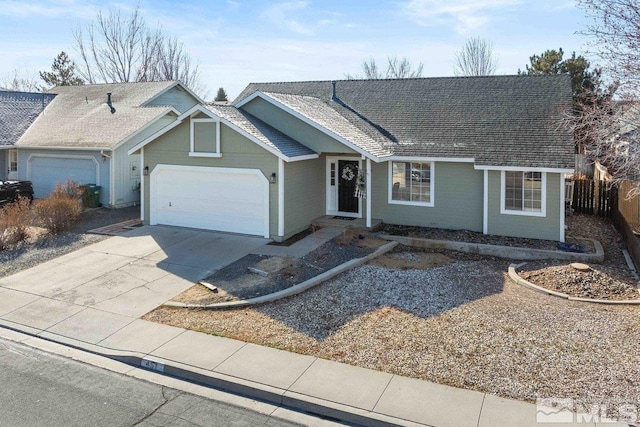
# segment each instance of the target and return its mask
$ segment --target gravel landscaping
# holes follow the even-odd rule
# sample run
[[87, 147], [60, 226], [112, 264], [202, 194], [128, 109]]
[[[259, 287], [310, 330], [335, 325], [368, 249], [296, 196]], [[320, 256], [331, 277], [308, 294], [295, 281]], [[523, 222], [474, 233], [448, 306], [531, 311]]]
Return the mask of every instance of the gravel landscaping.
[[103, 235], [87, 234], [87, 231], [104, 226], [140, 217], [140, 208], [135, 206], [121, 209], [111, 209], [103, 208], [88, 210], [81, 214], [80, 218], [71, 230], [55, 235], [43, 234], [43, 229], [31, 228], [32, 236], [28, 241], [19, 243], [15, 249], [0, 251], [0, 277], [5, 277], [81, 248], [109, 237]]
[[539, 286], [575, 297], [610, 300], [631, 300], [640, 298], [640, 293], [638, 289], [638, 284], [631, 276], [628, 271], [623, 271], [593, 264], [588, 271], [580, 271], [565, 263], [550, 261], [552, 262], [540, 262], [528, 263], [517, 270], [518, 275], [524, 279]]
[[605, 251], [605, 261], [601, 264], [591, 263], [589, 271], [581, 272], [571, 267], [570, 262], [552, 261], [554, 260], [529, 262], [517, 269], [518, 275], [529, 282], [545, 288], [577, 297], [610, 300], [628, 300], [640, 298], [637, 281], [632, 274], [623, 255], [624, 244], [622, 238], [609, 221], [597, 217], [584, 215], [575, 215], [569, 218], [569, 232], [583, 231], [588, 236], [601, 242]]
[[[548, 250], [559, 250], [559, 242], [546, 240], [536, 239], [517, 238], [505, 236], [484, 235], [483, 233], [466, 230], [452, 230], [424, 227], [416, 227], [384, 224], [380, 230], [382, 233], [400, 236], [404, 236], [437, 240], [456, 241], [480, 244], [486, 244], [504, 246], [510, 246]], [[591, 242], [581, 238], [592, 238], [587, 234], [581, 234], [583, 230], [577, 229], [571, 233], [571, 227], [566, 237], [566, 243], [575, 245], [581, 248], [581, 252], [590, 253], [595, 252], [595, 248]], [[568, 218], [568, 223], [572, 220]]]
[[[616, 416], [615, 408], [622, 404], [637, 404], [640, 400], [640, 333], [640, 306], [608, 306], [568, 301], [537, 292], [511, 282], [506, 273], [510, 261], [457, 252], [431, 251], [398, 249], [371, 263], [357, 268], [303, 294], [260, 306], [226, 311], [189, 310], [164, 307], [145, 315], [146, 319], [369, 368], [531, 402], [544, 397], [572, 398], [584, 404], [603, 404], [609, 406], [609, 416]], [[600, 240], [608, 253], [605, 263], [613, 268], [619, 265], [619, 242], [608, 222], [575, 215], [571, 223], [583, 222], [590, 236]]]

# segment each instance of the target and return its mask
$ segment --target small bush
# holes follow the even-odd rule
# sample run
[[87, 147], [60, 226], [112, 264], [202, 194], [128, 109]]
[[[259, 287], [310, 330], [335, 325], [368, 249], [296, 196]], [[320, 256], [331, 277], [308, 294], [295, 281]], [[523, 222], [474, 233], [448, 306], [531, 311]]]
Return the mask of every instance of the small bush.
[[64, 184], [58, 183], [50, 195], [50, 198], [66, 197], [77, 200], [81, 199], [85, 190], [85, 186], [80, 186], [72, 180], [68, 179]]
[[27, 237], [27, 227], [31, 224], [30, 207], [30, 199], [25, 197], [19, 197], [17, 201], [5, 205], [0, 211], [0, 250], [6, 249], [26, 239]]
[[64, 184], [57, 184], [55, 188], [47, 199], [39, 200], [34, 204], [34, 210], [36, 221], [39, 225], [45, 228], [54, 234], [67, 230], [75, 223], [82, 211], [81, 197], [82, 193], [78, 185], [70, 181]]

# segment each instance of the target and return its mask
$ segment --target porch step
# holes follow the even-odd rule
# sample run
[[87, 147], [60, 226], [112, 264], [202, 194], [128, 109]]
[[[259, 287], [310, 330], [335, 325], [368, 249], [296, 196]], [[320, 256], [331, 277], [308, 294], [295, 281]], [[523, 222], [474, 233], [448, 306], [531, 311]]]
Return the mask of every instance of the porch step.
[[376, 229], [383, 222], [378, 219], [371, 219], [371, 228], [366, 228], [366, 219], [362, 218], [349, 219], [345, 219], [341, 217], [336, 217], [328, 215], [316, 219], [312, 221], [312, 226], [323, 227], [329, 227], [348, 228], [348, 227], [356, 229]]

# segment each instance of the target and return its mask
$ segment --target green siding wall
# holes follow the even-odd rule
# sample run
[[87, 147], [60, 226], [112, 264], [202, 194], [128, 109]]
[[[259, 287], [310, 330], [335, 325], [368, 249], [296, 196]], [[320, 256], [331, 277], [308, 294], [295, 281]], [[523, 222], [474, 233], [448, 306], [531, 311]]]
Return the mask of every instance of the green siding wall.
[[289, 163], [285, 163], [285, 198], [284, 203], [285, 239], [309, 226], [312, 220], [325, 215], [326, 211], [326, 157], [316, 159]]
[[8, 154], [8, 150], [0, 150], [0, 167], [3, 169], [0, 169], [0, 181], [3, 181], [7, 179], [8, 168], [7, 159]]
[[434, 199], [434, 206], [430, 207], [389, 204], [388, 199], [389, 186], [388, 167], [388, 162], [378, 163], [372, 163], [372, 218], [380, 219], [386, 223], [443, 228], [448, 229], [465, 229], [482, 232], [483, 224], [483, 171], [474, 170], [472, 163], [453, 163], [443, 162], [435, 163], [433, 176], [435, 180]]
[[489, 199], [488, 230], [489, 234], [530, 238], [552, 240], [560, 240], [560, 182], [561, 174], [551, 173], [546, 174], [547, 191], [546, 196], [546, 217], [537, 217], [500, 214], [501, 171], [489, 171]]
[[352, 153], [356, 152], [320, 131], [264, 100], [260, 98], [256, 98], [245, 105], [241, 108], [294, 139], [300, 142], [313, 150], [317, 153]]
[[[252, 169], [259, 169], [268, 179], [273, 172], [278, 172], [278, 158], [223, 124], [221, 128], [221, 158], [189, 157], [189, 140], [190, 134], [189, 121], [187, 120], [163, 135], [144, 148], [144, 164], [150, 168], [150, 172], [159, 164]], [[269, 185], [270, 234], [276, 237], [278, 229], [278, 196], [277, 185]], [[145, 177], [144, 184], [145, 204], [144, 221], [148, 222], [150, 205], [149, 194], [149, 177]]]

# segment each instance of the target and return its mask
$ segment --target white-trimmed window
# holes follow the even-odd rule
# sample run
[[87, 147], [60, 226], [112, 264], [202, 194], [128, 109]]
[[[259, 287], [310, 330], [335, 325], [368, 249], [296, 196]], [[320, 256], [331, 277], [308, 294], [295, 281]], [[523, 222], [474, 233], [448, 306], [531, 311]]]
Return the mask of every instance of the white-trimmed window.
[[433, 172], [434, 168], [433, 162], [428, 162], [394, 161], [389, 163], [390, 188], [389, 189], [389, 203], [426, 206], [433, 206], [434, 188]]
[[501, 214], [508, 214], [534, 216], [546, 216], [546, 173], [534, 171], [502, 171], [501, 176]]
[[193, 157], [221, 157], [220, 148], [220, 122], [212, 118], [192, 118], [190, 121], [190, 150], [189, 155]]

